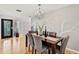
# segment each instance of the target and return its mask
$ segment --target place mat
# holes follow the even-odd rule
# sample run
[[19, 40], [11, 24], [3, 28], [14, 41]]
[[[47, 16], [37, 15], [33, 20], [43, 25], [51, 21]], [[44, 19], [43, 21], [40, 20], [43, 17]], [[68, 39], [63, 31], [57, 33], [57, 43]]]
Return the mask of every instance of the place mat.
[[60, 40], [59, 39], [51, 37], [46, 37], [47, 40], [56, 41]]

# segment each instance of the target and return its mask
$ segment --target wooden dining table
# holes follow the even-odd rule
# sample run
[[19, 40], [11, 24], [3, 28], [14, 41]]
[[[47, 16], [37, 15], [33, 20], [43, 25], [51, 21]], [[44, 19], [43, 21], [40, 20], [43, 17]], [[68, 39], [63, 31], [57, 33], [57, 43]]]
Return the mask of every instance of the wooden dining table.
[[[45, 39], [42, 40], [44, 44], [46, 44], [49, 48], [49, 53], [54, 54], [56, 54], [56, 47], [57, 43], [58, 43], [63, 40], [62, 39], [61, 37], [56, 37], [56, 38], [48, 36], [46, 38], [43, 34], [42, 36], [38, 35], [37, 35], [33, 33], [32, 35], [40, 36], [41, 37]], [[27, 38], [26, 41], [26, 46], [28, 42], [27, 43]], [[50, 53], [50, 51], [51, 51], [51, 52]]]

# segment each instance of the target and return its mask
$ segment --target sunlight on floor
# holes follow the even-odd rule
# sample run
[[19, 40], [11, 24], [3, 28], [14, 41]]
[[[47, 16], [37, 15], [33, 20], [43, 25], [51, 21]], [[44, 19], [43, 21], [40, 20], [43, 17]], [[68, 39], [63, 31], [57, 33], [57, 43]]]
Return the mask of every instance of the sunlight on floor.
[[26, 49], [25, 44], [25, 36], [21, 36], [18, 38], [14, 38], [2, 39], [0, 41], [0, 53], [10, 54], [15, 53], [13, 54], [20, 53], [25, 53]]

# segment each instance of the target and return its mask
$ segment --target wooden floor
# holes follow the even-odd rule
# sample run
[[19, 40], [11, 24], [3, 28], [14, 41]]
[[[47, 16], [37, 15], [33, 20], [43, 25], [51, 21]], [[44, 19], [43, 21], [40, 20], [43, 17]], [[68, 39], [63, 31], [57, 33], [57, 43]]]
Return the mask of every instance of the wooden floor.
[[[21, 36], [18, 38], [10, 38], [4, 39], [0, 39], [0, 54], [31, 54], [33, 52], [29, 51], [31, 52], [28, 52], [28, 48], [26, 48], [26, 43], [25, 45], [26, 40], [25, 42], [25, 36]], [[68, 54], [69, 54], [67, 50], [65, 53]]]
[[0, 42], [0, 53], [3, 54], [22, 54], [26, 53], [27, 49], [26, 51], [25, 42], [25, 37], [23, 36], [18, 37], [20, 38], [13, 38], [1, 39]]

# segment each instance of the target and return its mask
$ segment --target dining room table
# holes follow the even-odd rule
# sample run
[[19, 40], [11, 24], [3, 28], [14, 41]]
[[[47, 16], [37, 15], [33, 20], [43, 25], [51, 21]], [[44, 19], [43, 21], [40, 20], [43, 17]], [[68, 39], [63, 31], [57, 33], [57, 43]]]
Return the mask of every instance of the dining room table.
[[[50, 36], [45, 37], [44, 35], [36, 35], [35, 33], [32, 33], [32, 35], [40, 36], [40, 37], [45, 38], [42, 40], [44, 44], [48, 46], [49, 50], [48, 51], [49, 51], [49, 54], [56, 54], [56, 46], [60, 41], [62, 41], [62, 38], [61, 37], [57, 37], [55, 38], [55, 37], [50, 37]], [[26, 41], [26, 46], [28, 42]], [[27, 39], [26, 39], [27, 40]], [[51, 52], [50, 52], [51, 51]]]

